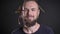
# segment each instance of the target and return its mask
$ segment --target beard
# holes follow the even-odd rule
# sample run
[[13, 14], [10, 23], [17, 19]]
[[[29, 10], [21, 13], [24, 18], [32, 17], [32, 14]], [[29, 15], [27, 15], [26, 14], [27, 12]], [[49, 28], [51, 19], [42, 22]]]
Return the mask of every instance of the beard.
[[24, 27], [26, 25], [28, 27], [34, 26], [36, 24], [37, 20], [37, 17], [35, 20], [31, 21], [30, 19], [26, 18], [19, 17], [19, 21], [21, 26]]
[[31, 22], [27, 20], [25, 23], [26, 26], [29, 27], [34, 26], [36, 24], [37, 20], [35, 20], [31, 21]]
[[34, 26], [36, 24], [37, 20], [38, 19], [36, 19], [32, 21], [30, 19], [26, 18], [23, 20], [24, 25], [26, 25], [28, 27]]

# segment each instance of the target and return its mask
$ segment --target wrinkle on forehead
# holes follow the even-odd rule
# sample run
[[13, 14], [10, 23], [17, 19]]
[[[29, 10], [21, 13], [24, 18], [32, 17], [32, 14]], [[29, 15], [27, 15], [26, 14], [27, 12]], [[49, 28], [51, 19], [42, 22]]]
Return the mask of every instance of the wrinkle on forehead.
[[24, 8], [38, 8], [38, 4], [34, 1], [26, 1], [28, 2], [24, 3]]

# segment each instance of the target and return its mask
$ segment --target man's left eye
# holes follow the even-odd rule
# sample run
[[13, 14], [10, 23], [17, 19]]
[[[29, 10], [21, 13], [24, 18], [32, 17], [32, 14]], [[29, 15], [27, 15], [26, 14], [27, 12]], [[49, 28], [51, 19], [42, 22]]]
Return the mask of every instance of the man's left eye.
[[35, 11], [35, 9], [32, 9], [32, 11]]

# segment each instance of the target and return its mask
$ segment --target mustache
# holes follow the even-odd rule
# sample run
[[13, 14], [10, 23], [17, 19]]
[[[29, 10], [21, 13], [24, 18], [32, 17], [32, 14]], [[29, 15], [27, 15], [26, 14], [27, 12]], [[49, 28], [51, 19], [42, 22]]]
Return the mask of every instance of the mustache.
[[24, 27], [24, 24], [25, 26], [27, 22], [31, 22], [30, 21], [28, 18], [21, 16], [19, 17], [19, 21], [20, 25], [19, 23], [20, 27]]
[[30, 18], [29, 20], [28, 17], [35, 17], [31, 15], [24, 16], [20, 15], [22, 16], [19, 16], [19, 20], [24, 22], [28, 21], [26, 22], [30, 22]]
[[[26, 15], [26, 17], [22, 16], [21, 16], [19, 18], [20, 21], [27, 22], [25, 21], [30, 22], [30, 21], [27, 17]], [[29, 16], [32, 17], [34, 16]]]
[[32, 15], [28, 15], [25, 17], [35, 17]]

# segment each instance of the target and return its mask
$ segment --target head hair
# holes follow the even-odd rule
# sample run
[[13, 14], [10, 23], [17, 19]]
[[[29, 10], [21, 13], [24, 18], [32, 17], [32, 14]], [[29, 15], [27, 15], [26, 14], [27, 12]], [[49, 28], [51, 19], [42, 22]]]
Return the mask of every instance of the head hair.
[[[41, 4], [37, 1], [39, 0], [23, 0], [21, 4], [19, 6], [17, 10], [18, 15], [21, 16], [22, 8], [23, 4], [30, 1], [33, 1], [37, 3], [39, 9], [44, 13], [45, 13], [45, 12], [40, 5]], [[20, 24], [20, 21], [18, 21], [19, 22]], [[19, 20], [19, 18], [17, 19]]]
[[22, 5], [21, 3], [17, 10], [17, 12], [20, 16], [21, 15], [22, 7], [24, 4], [25, 3], [29, 1], [33, 1], [37, 3], [39, 9], [40, 9], [40, 5], [38, 1], [39, 0], [23, 0], [22, 3]]
[[17, 10], [18, 16], [19, 14], [18, 23], [21, 24], [20, 21], [21, 12], [23, 11], [22, 8], [22, 7], [24, 4], [25, 3], [31, 1], [33, 1], [37, 3], [39, 10], [40, 8], [40, 4], [39, 6], [38, 0], [26, 0], [22, 1], [22, 2], [19, 6]]

